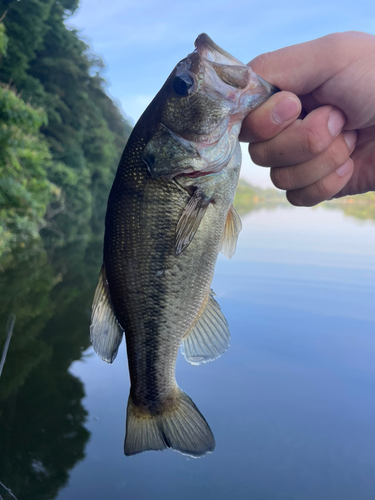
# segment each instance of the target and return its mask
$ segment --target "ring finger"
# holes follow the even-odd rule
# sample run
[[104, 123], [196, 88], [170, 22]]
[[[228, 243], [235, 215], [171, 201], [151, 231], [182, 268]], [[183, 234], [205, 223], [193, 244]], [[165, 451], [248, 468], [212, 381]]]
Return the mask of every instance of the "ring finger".
[[300, 164], [284, 167], [275, 167], [271, 168], [271, 180], [277, 188], [285, 190], [292, 190], [304, 188], [318, 181], [344, 164], [349, 157], [354, 148], [357, 136], [356, 131], [345, 131], [339, 135], [329, 147], [322, 153], [313, 159]]

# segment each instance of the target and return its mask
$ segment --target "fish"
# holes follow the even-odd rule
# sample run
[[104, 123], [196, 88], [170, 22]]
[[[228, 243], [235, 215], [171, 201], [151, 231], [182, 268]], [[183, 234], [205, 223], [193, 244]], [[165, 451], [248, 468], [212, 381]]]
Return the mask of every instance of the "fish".
[[278, 90], [257, 75], [247, 66], [222, 49], [203, 33], [195, 40], [195, 50], [179, 62], [135, 126], [122, 155], [109, 197], [105, 223], [103, 262], [93, 302], [90, 332], [93, 348], [104, 361], [113, 363], [125, 332], [130, 382], [124, 451], [127, 456], [150, 450], [172, 449], [193, 457], [200, 457], [215, 449], [215, 439], [207, 422], [192, 400], [177, 384], [175, 377], [176, 360], [181, 343], [185, 359], [193, 365], [215, 360], [227, 350], [230, 340], [229, 326], [211, 288], [215, 264], [220, 250], [229, 258], [234, 254], [241, 223], [233, 204], [241, 163], [241, 154], [238, 137], [244, 117]]

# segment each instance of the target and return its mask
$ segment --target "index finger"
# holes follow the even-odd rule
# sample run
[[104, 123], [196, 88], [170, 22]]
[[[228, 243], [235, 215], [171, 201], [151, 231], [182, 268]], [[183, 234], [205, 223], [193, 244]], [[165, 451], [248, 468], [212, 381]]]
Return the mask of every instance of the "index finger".
[[[344, 33], [335, 33], [310, 41], [286, 47], [272, 52], [261, 54], [248, 63], [255, 72], [281, 89], [290, 91], [298, 95], [302, 95], [310, 93], [321, 86], [336, 74], [338, 74], [346, 68], [348, 64], [358, 59], [359, 55], [373, 52], [375, 44], [373, 35], [357, 32], [348, 32]], [[334, 102], [330, 104], [338, 105]]]

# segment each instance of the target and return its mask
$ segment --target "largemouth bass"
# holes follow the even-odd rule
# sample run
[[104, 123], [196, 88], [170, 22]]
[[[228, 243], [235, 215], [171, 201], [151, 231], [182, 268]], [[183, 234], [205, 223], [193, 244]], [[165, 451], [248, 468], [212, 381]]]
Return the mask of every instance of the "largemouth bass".
[[178, 386], [175, 379], [175, 367], [178, 350], [182, 342], [184, 356], [191, 363], [198, 364], [216, 359], [228, 348], [230, 336], [227, 323], [210, 287], [217, 258], [220, 248], [230, 258], [234, 253], [241, 222], [232, 205], [239, 176], [241, 157], [238, 137], [243, 117], [275, 92], [276, 88], [259, 77], [248, 67], [220, 48], [207, 35], [201, 34], [195, 42], [196, 49], [178, 64], [134, 128], [123, 153], [109, 198], [106, 220], [103, 264], [93, 304], [91, 338], [95, 350], [106, 362], [113, 362], [125, 331], [131, 385], [127, 411], [125, 454], [132, 455], [147, 450], [173, 449], [197, 458], [214, 449], [215, 441], [208, 424], [191, 399]]

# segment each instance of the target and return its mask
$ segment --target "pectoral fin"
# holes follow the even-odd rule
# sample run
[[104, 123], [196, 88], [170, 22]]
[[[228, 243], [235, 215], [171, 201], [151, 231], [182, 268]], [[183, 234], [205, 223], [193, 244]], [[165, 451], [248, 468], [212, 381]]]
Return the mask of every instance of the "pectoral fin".
[[179, 255], [185, 249], [186, 249], [193, 239], [197, 231], [203, 217], [211, 200], [205, 197], [200, 188], [197, 188], [185, 207], [177, 224], [175, 242], [175, 256]]
[[96, 353], [105, 361], [109, 363], [113, 362], [117, 354], [118, 349], [123, 337], [123, 331], [118, 323], [112, 308], [104, 264], [103, 263], [99, 276], [98, 284], [95, 292], [92, 309], [90, 332], [90, 336], [93, 347]]
[[183, 346], [182, 350], [185, 358], [189, 362], [196, 365], [214, 360], [221, 356], [228, 348], [230, 343], [230, 334], [228, 324], [223, 314], [219, 305], [214, 298], [214, 293], [211, 289], [206, 300], [193, 326], [183, 339]]
[[232, 205], [228, 213], [226, 221], [222, 240], [221, 245], [221, 251], [224, 255], [230, 259], [234, 255], [236, 248], [238, 236], [242, 228], [241, 219]]

